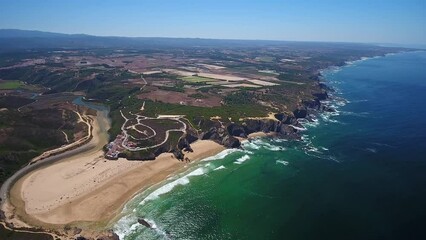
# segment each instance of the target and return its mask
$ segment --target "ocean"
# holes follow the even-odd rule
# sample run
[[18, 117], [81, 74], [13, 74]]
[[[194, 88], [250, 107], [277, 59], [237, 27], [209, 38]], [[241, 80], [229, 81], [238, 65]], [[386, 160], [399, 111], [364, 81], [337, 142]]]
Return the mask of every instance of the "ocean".
[[[243, 142], [244, 150], [228, 150], [199, 162], [182, 173], [161, 184], [141, 193], [126, 205], [122, 217], [112, 226], [121, 239], [344, 239], [426, 239], [426, 52], [409, 52], [352, 62], [343, 67], [326, 69], [323, 73], [324, 82], [336, 89], [331, 100], [325, 103], [336, 108], [337, 112], [317, 114], [314, 122], [304, 122], [305, 130], [301, 141], [289, 141], [271, 138], [261, 138]], [[138, 217], [144, 217], [155, 229], [148, 229], [137, 222]]]

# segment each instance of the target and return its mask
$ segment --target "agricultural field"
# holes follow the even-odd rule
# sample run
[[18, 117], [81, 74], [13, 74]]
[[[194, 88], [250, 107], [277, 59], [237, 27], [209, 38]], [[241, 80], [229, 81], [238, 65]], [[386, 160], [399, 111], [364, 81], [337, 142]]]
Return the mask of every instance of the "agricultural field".
[[[23, 54], [13, 59], [1, 57], [0, 74], [0, 90], [4, 95], [0, 100], [3, 115], [9, 111], [37, 112], [46, 108], [71, 110], [69, 106], [77, 96], [83, 96], [87, 99], [109, 106], [111, 119], [110, 140], [105, 153], [111, 158], [123, 156], [133, 159], [152, 159], [162, 152], [176, 151], [178, 140], [188, 132], [198, 137], [219, 123], [224, 126], [242, 121], [249, 118], [266, 117], [272, 113], [286, 113], [291, 115], [293, 110], [313, 101], [324, 92], [318, 71], [332, 65], [340, 65], [346, 61], [364, 56], [381, 54], [381, 48], [354, 51], [343, 48], [336, 49], [325, 46], [286, 46], [272, 48], [264, 47], [243, 47], [234, 48], [222, 47], [187, 47], [118, 50], [114, 49], [94, 49], [51, 51]], [[72, 130], [66, 129], [56, 137], [72, 136]]]
[[209, 82], [213, 80], [212, 78], [209, 78], [197, 76], [193, 75], [195, 76], [188, 76], [180, 78], [181, 80], [192, 83], [198, 83]]
[[0, 90], [12, 90], [21, 88], [25, 88], [26, 86], [25, 84], [20, 81], [16, 80], [2, 81], [0, 79]]

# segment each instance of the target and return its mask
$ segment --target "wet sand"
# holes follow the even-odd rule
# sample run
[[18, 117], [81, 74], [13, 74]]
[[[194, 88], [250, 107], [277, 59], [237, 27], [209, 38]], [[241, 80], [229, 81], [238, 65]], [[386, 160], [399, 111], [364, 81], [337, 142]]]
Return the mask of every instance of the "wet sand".
[[[87, 151], [79, 153], [66, 159], [33, 171], [17, 181], [10, 191], [10, 201], [16, 207], [15, 212], [23, 220], [32, 225], [54, 228], [61, 227], [65, 224], [73, 223], [79, 226], [84, 222], [84, 226], [102, 226], [121, 212], [122, 207], [137, 193], [149, 187], [166, 179], [171, 175], [182, 170], [188, 163], [179, 161], [169, 153], [160, 154], [155, 161], [129, 161], [125, 159], [121, 159], [114, 161], [103, 159], [102, 146], [108, 141], [105, 132], [108, 127], [108, 122], [99, 115], [93, 122], [93, 137], [89, 144], [96, 144], [97, 147]], [[206, 140], [201, 140], [191, 144], [194, 152], [185, 154], [192, 162], [219, 153], [224, 147], [212, 141]]]

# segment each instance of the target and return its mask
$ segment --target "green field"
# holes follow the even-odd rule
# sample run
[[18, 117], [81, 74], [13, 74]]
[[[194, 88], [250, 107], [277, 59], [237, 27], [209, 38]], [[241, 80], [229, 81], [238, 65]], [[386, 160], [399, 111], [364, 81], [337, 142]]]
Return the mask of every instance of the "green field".
[[21, 81], [14, 80], [12, 81], [4, 81], [0, 82], [0, 90], [11, 90], [21, 88], [25, 86]]
[[214, 81], [214, 79], [210, 78], [201, 77], [197, 76], [189, 76], [180, 78], [182, 80], [187, 82], [196, 83], [200, 83], [205, 82]]

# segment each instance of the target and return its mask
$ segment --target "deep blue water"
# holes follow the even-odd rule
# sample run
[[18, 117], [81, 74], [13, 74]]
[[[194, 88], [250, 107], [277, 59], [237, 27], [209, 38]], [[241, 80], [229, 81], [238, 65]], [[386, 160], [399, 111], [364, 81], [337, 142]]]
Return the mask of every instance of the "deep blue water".
[[[304, 123], [308, 130], [303, 132], [303, 142], [289, 142], [278, 139], [258, 139], [244, 143], [244, 150], [228, 151], [201, 162], [165, 183], [142, 193], [128, 204], [123, 217], [113, 226], [123, 239], [426, 239], [426, 52], [399, 54], [357, 62], [338, 69], [331, 69], [324, 72], [324, 81], [337, 89], [332, 101], [325, 103], [338, 107], [338, 113], [317, 115], [318, 123]], [[137, 223], [137, 218], [143, 216], [155, 225], [156, 229], [147, 229]]]

